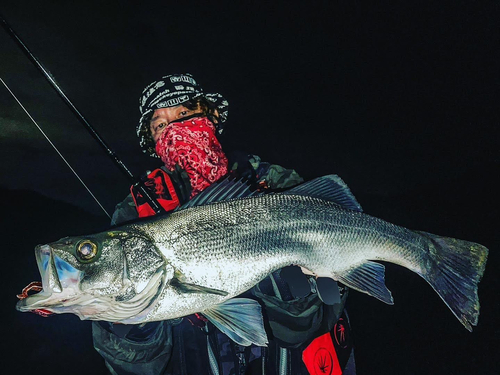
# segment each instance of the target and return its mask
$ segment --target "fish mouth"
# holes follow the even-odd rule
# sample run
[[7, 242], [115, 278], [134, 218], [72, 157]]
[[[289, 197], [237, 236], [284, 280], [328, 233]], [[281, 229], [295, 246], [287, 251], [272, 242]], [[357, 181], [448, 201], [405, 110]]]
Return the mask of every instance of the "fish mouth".
[[[57, 256], [49, 245], [38, 245], [35, 249], [35, 254], [38, 267], [41, 277], [41, 287], [39, 282], [34, 282], [30, 284], [24, 289], [22, 294], [17, 297], [21, 299], [16, 306], [17, 310], [23, 312], [34, 312], [38, 314], [46, 316], [57, 312], [67, 306], [74, 297], [78, 295], [79, 285], [83, 273], [72, 266], [61, 258]], [[36, 294], [28, 295], [31, 290], [40, 291]]]

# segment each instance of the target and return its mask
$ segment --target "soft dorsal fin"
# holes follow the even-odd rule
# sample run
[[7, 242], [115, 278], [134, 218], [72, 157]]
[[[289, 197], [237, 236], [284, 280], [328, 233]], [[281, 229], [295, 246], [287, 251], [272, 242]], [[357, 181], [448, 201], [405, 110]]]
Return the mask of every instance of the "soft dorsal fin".
[[230, 177], [227, 177], [211, 185], [185, 204], [177, 208], [177, 210], [181, 210], [192, 207], [206, 205], [212, 203], [224, 201], [232, 199], [261, 195], [265, 193], [251, 189], [251, 186], [247, 179], [234, 179]]
[[362, 212], [361, 206], [343, 180], [338, 175], [328, 175], [317, 178], [286, 191], [281, 194], [294, 195], [299, 195], [313, 197], [333, 202], [345, 208], [357, 211]]
[[384, 265], [371, 261], [365, 261], [365, 262], [338, 276], [340, 281], [347, 286], [372, 296], [390, 305], [394, 304], [392, 296], [385, 284], [385, 269]]

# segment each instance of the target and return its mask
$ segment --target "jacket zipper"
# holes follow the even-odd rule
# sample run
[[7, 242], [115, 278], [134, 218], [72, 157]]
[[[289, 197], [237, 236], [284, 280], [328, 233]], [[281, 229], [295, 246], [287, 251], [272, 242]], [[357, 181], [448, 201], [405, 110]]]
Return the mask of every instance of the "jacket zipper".
[[210, 367], [213, 375], [219, 375], [219, 371], [217, 361], [214, 354], [211, 346], [209, 337], [208, 332], [208, 327], [209, 326], [205, 325], [204, 329], [207, 333], [207, 348], [209, 360]]
[[279, 375], [287, 375], [288, 373], [288, 349], [286, 348], [280, 348], [280, 352], [279, 369]]

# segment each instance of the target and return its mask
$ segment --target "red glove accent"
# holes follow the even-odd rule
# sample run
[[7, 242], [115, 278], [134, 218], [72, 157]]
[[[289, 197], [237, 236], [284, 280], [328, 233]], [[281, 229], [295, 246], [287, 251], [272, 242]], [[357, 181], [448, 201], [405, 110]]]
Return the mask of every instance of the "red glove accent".
[[[152, 196], [156, 197], [159, 204], [168, 212], [174, 210], [180, 203], [169, 175], [163, 169], [156, 169], [147, 176], [148, 180], [145, 182], [145, 186], [149, 191]], [[139, 217], [146, 217], [155, 215], [154, 211], [149, 204], [136, 187], [132, 186], [130, 189]]]

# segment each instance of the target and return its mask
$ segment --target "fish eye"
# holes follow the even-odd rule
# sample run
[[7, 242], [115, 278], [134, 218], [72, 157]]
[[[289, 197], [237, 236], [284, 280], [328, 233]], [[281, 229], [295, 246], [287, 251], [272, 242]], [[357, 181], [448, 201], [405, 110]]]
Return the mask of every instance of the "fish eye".
[[77, 257], [78, 257], [80, 261], [84, 262], [88, 262], [94, 260], [98, 252], [98, 249], [97, 244], [89, 240], [83, 240], [78, 243], [76, 250]]

